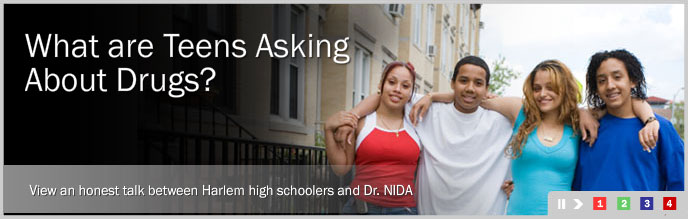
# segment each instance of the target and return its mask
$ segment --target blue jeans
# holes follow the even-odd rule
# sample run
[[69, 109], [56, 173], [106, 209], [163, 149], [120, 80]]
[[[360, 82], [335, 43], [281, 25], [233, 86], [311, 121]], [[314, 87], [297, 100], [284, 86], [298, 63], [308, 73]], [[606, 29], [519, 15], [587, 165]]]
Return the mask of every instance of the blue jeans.
[[[372, 215], [418, 215], [417, 207], [384, 207], [375, 205], [368, 203], [368, 212], [365, 214]], [[347, 201], [342, 210], [342, 214], [359, 214], [354, 204], [355, 198], [353, 197], [349, 197], [351, 198]]]

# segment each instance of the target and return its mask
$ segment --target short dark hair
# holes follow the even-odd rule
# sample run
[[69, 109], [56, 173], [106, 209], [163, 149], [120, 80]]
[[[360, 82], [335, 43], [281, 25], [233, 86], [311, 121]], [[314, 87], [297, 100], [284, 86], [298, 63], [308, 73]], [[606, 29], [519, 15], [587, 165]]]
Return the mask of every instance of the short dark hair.
[[489, 68], [487, 64], [482, 58], [475, 56], [468, 56], [463, 58], [455, 65], [455, 66], [452, 78], [452, 82], [456, 80], [459, 70], [460, 67], [465, 64], [472, 64], [480, 67], [484, 69], [486, 73], [486, 85], [489, 85], [490, 73], [490, 72]]
[[639, 60], [630, 52], [624, 49], [617, 49], [619, 50], [608, 51], [604, 51], [596, 53], [591, 57], [586, 76], [586, 84], [587, 88], [586, 91], [587, 95], [586, 100], [589, 105], [595, 108], [601, 109], [606, 107], [606, 103], [602, 100], [597, 92], [598, 88], [597, 83], [597, 72], [602, 62], [610, 58], [614, 58], [623, 62], [628, 74], [630, 81], [636, 84], [635, 88], [631, 88], [631, 96], [635, 98], [643, 99], [643, 100], [647, 99], [646, 92], [646, 83], [643, 71], [643, 68]]

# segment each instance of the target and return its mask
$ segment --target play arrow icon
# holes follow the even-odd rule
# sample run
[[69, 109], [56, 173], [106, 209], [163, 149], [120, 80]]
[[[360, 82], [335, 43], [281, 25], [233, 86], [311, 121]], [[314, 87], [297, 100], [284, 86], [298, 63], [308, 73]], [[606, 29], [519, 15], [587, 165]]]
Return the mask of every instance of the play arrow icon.
[[578, 199], [573, 199], [576, 203], [576, 207], [575, 205], [574, 210], [578, 210], [579, 209], [583, 206], [583, 202], [582, 202]]

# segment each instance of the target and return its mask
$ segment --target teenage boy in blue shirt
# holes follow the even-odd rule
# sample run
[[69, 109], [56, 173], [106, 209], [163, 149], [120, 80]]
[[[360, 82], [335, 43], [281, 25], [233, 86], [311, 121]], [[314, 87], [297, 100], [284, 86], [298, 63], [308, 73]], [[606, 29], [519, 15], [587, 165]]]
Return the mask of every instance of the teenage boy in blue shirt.
[[[598, 131], [598, 140], [591, 146], [586, 142], [581, 140], [579, 150], [579, 158], [573, 183], [572, 190], [603, 191], [631, 191], [636, 190], [643, 191], [684, 190], [684, 143], [670, 122], [661, 116], [647, 118], [644, 122], [634, 116], [631, 104], [631, 98], [646, 99], [646, 85], [642, 66], [636, 57], [627, 50], [620, 50], [599, 52], [593, 55], [589, 64], [586, 77], [587, 89], [587, 103], [595, 108], [604, 109], [608, 112], [600, 120], [600, 125]], [[643, 151], [637, 133], [646, 125], [655, 122], [659, 122], [659, 134], [655, 150]]]

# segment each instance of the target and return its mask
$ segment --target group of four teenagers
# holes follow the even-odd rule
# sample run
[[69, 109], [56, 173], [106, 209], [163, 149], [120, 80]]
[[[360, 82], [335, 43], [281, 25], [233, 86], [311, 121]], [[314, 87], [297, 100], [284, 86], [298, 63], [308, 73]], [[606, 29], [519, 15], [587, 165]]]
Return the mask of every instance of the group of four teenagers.
[[578, 108], [582, 99], [579, 87], [569, 68], [559, 60], [547, 60], [540, 63], [530, 72], [523, 85], [523, 98], [509, 97], [487, 97], [490, 77], [489, 67], [481, 58], [474, 56], [463, 57], [456, 65], [451, 80], [452, 93], [432, 93], [424, 96], [415, 94], [415, 70], [412, 64], [405, 62], [391, 62], [383, 71], [377, 95], [370, 95], [350, 111], [339, 112], [329, 118], [325, 126], [326, 148], [329, 160], [335, 173], [342, 175], [356, 167], [351, 187], [367, 185], [382, 191], [385, 185], [402, 185], [413, 189], [412, 193], [396, 194], [360, 195], [350, 198], [341, 210], [346, 214], [547, 214], [547, 193], [552, 191], [589, 190], [683, 190], [683, 142], [669, 121], [654, 114], [646, 100], [644, 75], [641, 64], [632, 53], [622, 49], [597, 53], [592, 56], [586, 77], [587, 94], [586, 99], [591, 108]]

